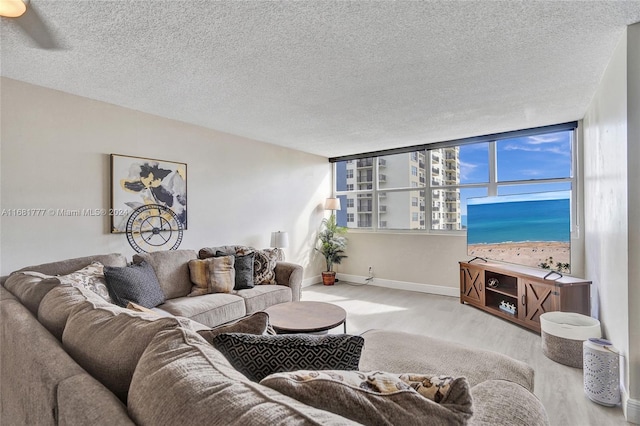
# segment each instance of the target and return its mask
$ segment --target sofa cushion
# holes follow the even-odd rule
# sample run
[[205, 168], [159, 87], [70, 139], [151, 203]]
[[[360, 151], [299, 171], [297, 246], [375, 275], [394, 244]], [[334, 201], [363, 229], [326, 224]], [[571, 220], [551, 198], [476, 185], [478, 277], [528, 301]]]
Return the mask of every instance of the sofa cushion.
[[153, 268], [146, 262], [144, 261], [138, 264], [134, 264], [123, 267], [105, 267], [104, 271], [109, 291], [112, 297], [114, 303], [122, 307], [126, 307], [129, 302], [135, 303], [147, 308], [152, 308], [164, 302], [165, 296], [161, 288]]
[[429, 424], [448, 425], [464, 425], [472, 413], [472, 402], [468, 384], [464, 378], [453, 378], [444, 376], [412, 375], [407, 374], [401, 375], [383, 372], [337, 371], [300, 371], [274, 374], [263, 379], [260, 383], [311, 406], [333, 412], [362, 424], [415, 425]]
[[222, 424], [232, 426], [293, 425], [347, 425], [356, 424], [337, 415], [310, 407], [271, 389], [249, 381], [232, 367], [223, 355], [196, 334], [188, 330], [179, 328], [169, 331], [163, 331], [156, 335], [143, 354], [133, 376], [129, 393], [128, 404], [129, 413], [137, 424], [158, 426], [184, 424], [187, 418], [189, 424]]
[[63, 332], [70, 314], [83, 302], [90, 300], [97, 306], [113, 306], [98, 295], [86, 289], [67, 286], [57, 286], [50, 291], [42, 300], [37, 313], [38, 321], [52, 334], [59, 340], [62, 340]]
[[198, 253], [198, 258], [204, 259], [217, 256], [226, 255], [236, 255], [237, 253], [236, 246], [219, 246], [217, 247], [208, 247], [200, 249]]
[[194, 259], [189, 261], [190, 278], [193, 285], [189, 296], [200, 296], [205, 294], [218, 293], [228, 293], [232, 291], [235, 285], [236, 273], [234, 268], [235, 260], [235, 256], [222, 256], [205, 259]]
[[30, 271], [38, 272], [52, 276], [61, 275], [65, 275], [81, 269], [95, 261], [99, 262], [106, 266], [126, 266], [127, 262], [126, 257], [119, 253], [115, 253], [111, 254], [107, 254], [95, 255], [69, 259], [48, 263], [24, 267], [15, 272]]
[[1, 399], [0, 422], [3, 426], [14, 425], [58, 425], [55, 414], [56, 408], [56, 390], [59, 383], [67, 378], [87, 373], [63, 350], [60, 344], [34, 317], [25, 306], [15, 299], [4, 298], [0, 303], [0, 375]]
[[246, 309], [246, 313], [250, 314], [264, 310], [273, 305], [292, 301], [292, 291], [289, 287], [278, 285], [260, 285], [250, 289], [238, 290], [233, 293], [241, 297], [245, 300]]
[[306, 369], [313, 370], [357, 370], [364, 340], [361, 336], [343, 335], [310, 335], [302, 334], [280, 335], [265, 335], [261, 336], [236, 333], [226, 333], [216, 336], [213, 340], [214, 346], [223, 353], [235, 368], [251, 380], [258, 381], [273, 373], [293, 371]]
[[215, 336], [224, 333], [240, 333], [262, 335], [266, 333], [269, 327], [269, 315], [265, 312], [258, 312], [232, 323], [216, 327], [212, 329], [208, 329], [197, 331], [199, 335], [203, 337], [208, 342], [212, 344]]
[[196, 297], [183, 297], [166, 300], [159, 308], [171, 314], [186, 317], [208, 326], [213, 327], [233, 321], [246, 316], [246, 310], [244, 300], [237, 295], [221, 293], [216, 294], [208, 294]]
[[57, 412], [57, 424], [61, 425], [122, 426], [133, 426], [134, 424], [128, 415], [126, 406], [112, 393], [93, 377], [85, 373], [68, 378], [60, 383], [56, 390]]
[[537, 397], [519, 384], [505, 380], [496, 380], [492, 379], [483, 382], [471, 388], [471, 395], [474, 401], [473, 408], [474, 413], [470, 420], [469, 425], [498, 425], [507, 423], [512, 426], [550, 425], [548, 415], [543, 405]]
[[147, 253], [138, 253], [133, 256], [134, 263], [147, 262], [152, 266], [155, 272], [166, 299], [170, 299], [187, 296], [192, 291], [192, 286], [188, 264], [190, 260], [198, 258], [195, 250], [170, 250]]
[[[521, 385], [533, 393], [534, 377], [533, 369], [525, 363], [495, 352], [474, 348], [440, 339], [400, 332], [383, 330], [371, 330], [362, 334], [365, 340], [365, 344], [360, 361], [360, 370], [367, 371], [383, 370], [395, 373], [412, 372], [436, 372], [454, 377], [465, 376], [472, 387], [486, 380], [495, 379], [504, 379], [512, 381]], [[474, 368], [469, 368], [469, 359], [473, 359]], [[398, 353], [404, 354], [399, 358]]]
[[139, 313], [117, 306], [97, 306], [88, 301], [80, 304], [70, 315], [63, 333], [62, 342], [65, 349], [84, 369], [101, 382], [124, 402], [126, 398], [132, 376], [139, 359], [154, 335], [163, 330], [172, 329], [182, 325], [190, 328], [190, 323], [185, 319], [170, 317], [161, 317], [144, 313]]
[[8, 277], [3, 286], [12, 293], [32, 314], [37, 315], [38, 309], [41, 302], [48, 292], [61, 283], [57, 278], [42, 274], [29, 271], [14, 273]]

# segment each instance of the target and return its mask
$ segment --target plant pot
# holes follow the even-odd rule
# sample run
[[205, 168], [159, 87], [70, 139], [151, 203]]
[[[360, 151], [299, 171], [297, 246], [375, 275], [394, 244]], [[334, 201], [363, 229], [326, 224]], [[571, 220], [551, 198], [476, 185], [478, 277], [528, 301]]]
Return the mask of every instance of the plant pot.
[[322, 272], [322, 274], [323, 284], [327, 286], [332, 285], [334, 285], [335, 282], [336, 272], [332, 271], [328, 272]]

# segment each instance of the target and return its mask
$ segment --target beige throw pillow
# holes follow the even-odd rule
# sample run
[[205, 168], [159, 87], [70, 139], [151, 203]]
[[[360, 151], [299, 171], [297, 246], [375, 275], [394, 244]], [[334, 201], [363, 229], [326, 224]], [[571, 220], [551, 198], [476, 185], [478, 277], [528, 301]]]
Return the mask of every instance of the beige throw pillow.
[[189, 268], [191, 280], [193, 284], [192, 290], [189, 296], [198, 296], [213, 293], [229, 293], [233, 290], [235, 283], [235, 271], [234, 266], [235, 260], [235, 256], [222, 256], [220, 257], [214, 257], [201, 260], [197, 259], [189, 261]]
[[338, 414], [362, 424], [413, 425], [433, 424], [444, 425], [464, 425], [473, 413], [471, 396], [468, 383], [465, 378], [408, 374], [401, 375], [383, 372], [369, 372], [334, 370], [311, 371], [302, 370], [293, 372], [275, 373], [263, 379], [260, 383], [311, 406]]

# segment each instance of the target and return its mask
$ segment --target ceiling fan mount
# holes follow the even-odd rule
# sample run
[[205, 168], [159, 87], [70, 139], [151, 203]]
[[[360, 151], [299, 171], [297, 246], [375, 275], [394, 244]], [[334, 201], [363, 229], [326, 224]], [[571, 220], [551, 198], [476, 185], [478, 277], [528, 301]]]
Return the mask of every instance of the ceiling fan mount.
[[42, 17], [34, 3], [30, 0], [0, 0], [0, 18], [9, 25], [16, 25], [21, 31], [32, 43], [36, 47], [41, 49], [50, 50], [60, 49], [61, 46], [49, 24]]
[[17, 18], [21, 16], [26, 12], [28, 0], [0, 0], [0, 16], [10, 18]]

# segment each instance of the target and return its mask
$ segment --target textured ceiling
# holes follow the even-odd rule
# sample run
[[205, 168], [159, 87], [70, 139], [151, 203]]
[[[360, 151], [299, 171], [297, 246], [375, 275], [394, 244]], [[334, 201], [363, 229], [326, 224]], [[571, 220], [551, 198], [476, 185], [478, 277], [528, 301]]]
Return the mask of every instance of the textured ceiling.
[[[135, 1], [31, 0], [30, 11], [16, 22], [3, 18], [0, 24], [1, 72], [3, 76], [218, 130], [329, 157], [559, 123], [582, 118], [626, 25], [640, 21], [640, 1], [473, 1], [386, 2], [328, 1], [306, 2], [254, 1]], [[45, 45], [54, 43], [59, 49], [44, 49], [27, 36], [25, 30]]]

